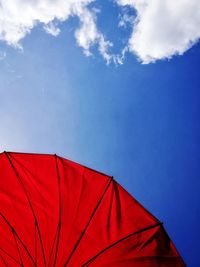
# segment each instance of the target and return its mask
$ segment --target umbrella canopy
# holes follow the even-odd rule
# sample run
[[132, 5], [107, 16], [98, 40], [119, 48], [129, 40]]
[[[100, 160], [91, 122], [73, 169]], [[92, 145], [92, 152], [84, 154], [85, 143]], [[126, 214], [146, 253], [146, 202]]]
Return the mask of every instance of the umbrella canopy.
[[111, 177], [55, 155], [29, 154], [5, 152], [0, 154], [0, 266], [16, 267], [20, 266], [29, 267], [35, 266], [40, 267], [79, 267], [83, 266], [110, 267], [128, 267], [132, 266], [141, 267], [166, 267], [180, 267], [185, 266], [180, 256], [165, 231], [161, 223], [144, 208]]

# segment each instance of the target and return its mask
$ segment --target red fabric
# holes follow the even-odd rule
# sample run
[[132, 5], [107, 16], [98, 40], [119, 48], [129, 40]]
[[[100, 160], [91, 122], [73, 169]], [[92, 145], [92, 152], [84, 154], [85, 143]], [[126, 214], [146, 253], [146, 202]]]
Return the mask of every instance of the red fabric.
[[14, 153], [3, 152], [0, 156], [0, 266], [15, 267], [19, 266], [30, 267], [34, 266], [41, 267], [79, 267], [83, 266], [110, 267], [128, 267], [132, 266], [139, 267], [155, 267], [159, 266], [178, 267], [185, 266], [180, 256], [164, 230], [162, 224], [146, 210], [115, 181], [110, 177], [55, 155], [49, 155]]

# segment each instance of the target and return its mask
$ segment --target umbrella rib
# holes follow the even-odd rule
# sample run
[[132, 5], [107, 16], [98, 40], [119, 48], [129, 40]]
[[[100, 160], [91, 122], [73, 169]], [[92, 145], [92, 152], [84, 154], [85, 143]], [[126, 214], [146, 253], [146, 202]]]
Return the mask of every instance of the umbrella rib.
[[[14, 257], [4, 250], [5, 249], [0, 248], [1, 251], [13, 260], [19, 265], [21, 265]], [[5, 261], [5, 260], [1, 254], [1, 257], [4, 262], [6, 266], [8, 266], [6, 262]]]
[[22, 267], [24, 267], [21, 255], [17, 241], [14, 229], [12, 229], [12, 233], [15, 241], [16, 246], [19, 256], [21, 264]]
[[60, 238], [61, 224], [61, 195], [60, 180], [60, 174], [58, 164], [58, 158], [55, 154], [56, 164], [57, 176], [58, 180], [58, 184], [59, 200], [59, 215], [58, 230], [58, 235], [56, 245], [56, 249], [54, 261], [54, 265], [52, 266], [56, 266], [56, 263], [58, 251], [59, 242]]
[[10, 163], [11, 166], [21, 186], [24, 192], [27, 199], [33, 215], [35, 222], [36, 227], [38, 231], [39, 238], [42, 250], [43, 260], [44, 258], [45, 267], [46, 267], [46, 259], [45, 255], [44, 248], [43, 244], [40, 230], [37, 219], [35, 212], [30, 199], [27, 191], [23, 183], [21, 178], [14, 165], [12, 160], [11, 159], [12, 155], [11, 157], [8, 153], [9, 152], [5, 152], [7, 158]]
[[13, 227], [2, 213], [0, 211], [0, 215], [9, 227], [11, 230], [12, 231], [14, 231], [16, 236], [26, 251], [34, 265], [36, 266], [35, 262], [32, 256], [31, 255], [31, 254], [28, 249], [19, 236]]
[[135, 232], [132, 233], [116, 241], [103, 249], [98, 253], [82, 265], [81, 267], [84, 267], [88, 265], [89, 264], [99, 256], [105, 252], [106, 251], [123, 241], [133, 236], [134, 235], [141, 233], [156, 227], [159, 226], [160, 226], [164, 223], [161, 222], [159, 222], [155, 224], [144, 228]]
[[6, 267], [8, 267], [8, 266], [5, 260], [2, 255], [0, 255], [2, 260]]
[[111, 177], [102, 195], [93, 211], [86, 225], [77, 241], [74, 246], [69, 256], [65, 262], [64, 267], [68, 264], [71, 258], [78, 246], [86, 231], [89, 225], [97, 210], [100, 205], [100, 204], [104, 197], [110, 185], [113, 180], [113, 177]]
[[35, 255], [35, 259], [36, 265], [37, 267], [37, 235], [36, 224], [34, 224], [34, 241], [35, 245], [34, 243]]
[[56, 232], [52, 245], [49, 258], [48, 265], [47, 266], [49, 267], [50, 265], [52, 255], [54, 246], [55, 246], [55, 244], [58, 232], [58, 228], [57, 226]]
[[53, 250], [56, 242], [56, 248], [55, 253], [54, 262], [53, 266], [56, 266], [56, 262], [57, 258], [59, 243], [60, 236], [61, 224], [61, 196], [60, 179], [60, 175], [58, 165], [58, 158], [56, 154], [53, 156], [55, 157], [56, 167], [57, 176], [58, 184], [58, 189], [59, 205], [59, 215], [58, 224], [54, 239], [51, 250], [49, 258], [49, 260], [48, 267], [50, 264], [51, 259], [53, 252]]

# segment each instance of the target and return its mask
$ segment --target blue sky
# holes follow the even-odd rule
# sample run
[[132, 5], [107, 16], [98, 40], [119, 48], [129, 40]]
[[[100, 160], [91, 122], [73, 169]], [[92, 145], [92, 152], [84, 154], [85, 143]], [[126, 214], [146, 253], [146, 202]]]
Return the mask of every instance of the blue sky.
[[[199, 253], [200, 189], [199, 139], [200, 129], [199, 124], [200, 108], [199, 104], [200, 92], [200, 79], [199, 75], [200, 63], [200, 45], [198, 41], [198, 33], [193, 29], [194, 37], [185, 30], [183, 35], [179, 24], [179, 36], [176, 31], [176, 25], [165, 24], [167, 35], [163, 37], [151, 29], [155, 26], [162, 16], [154, 18], [151, 9], [159, 11], [159, 7], [148, 6], [151, 20], [147, 27], [145, 23], [146, 18], [141, 7], [130, 0], [131, 5], [127, 6], [125, 0], [120, 0], [122, 7], [111, 1], [105, 3], [85, 1], [84, 11], [78, 12], [60, 22], [56, 13], [53, 18], [53, 24], [49, 24], [51, 19], [44, 21], [43, 17], [36, 17], [40, 22], [28, 27], [25, 21], [20, 22], [27, 30], [22, 34], [20, 26], [16, 26], [21, 35], [13, 37], [17, 30], [6, 24], [0, 28], [0, 150], [51, 153], [56, 153], [113, 176], [139, 201], [157, 217], [164, 222], [164, 226], [189, 267], [200, 267]], [[86, 36], [87, 30], [84, 29], [82, 39], [74, 35], [77, 29], [81, 29], [85, 22], [80, 19], [79, 15], [87, 19], [91, 15], [87, 28], [95, 21], [94, 39], [90, 36]], [[102, 44], [102, 40], [112, 42], [114, 47], [106, 47], [106, 51], [98, 51]], [[187, 18], [184, 5], [175, 13], [179, 19], [181, 9]], [[46, 34], [44, 26], [51, 28], [53, 34]], [[4, 13], [6, 21], [6, 11], [1, 7], [0, 17]], [[120, 19], [126, 26], [118, 27]], [[140, 14], [140, 21], [136, 23], [137, 14]], [[142, 36], [136, 36], [138, 27]], [[200, 21], [199, 12], [196, 17], [196, 22]], [[187, 28], [187, 23], [183, 21], [183, 29]], [[15, 2], [9, 7], [11, 12]], [[123, 58], [123, 49], [127, 49]], [[195, 19], [188, 17], [188, 21]], [[145, 36], [148, 29], [149, 36]], [[58, 0], [58, 6], [62, 1]]]

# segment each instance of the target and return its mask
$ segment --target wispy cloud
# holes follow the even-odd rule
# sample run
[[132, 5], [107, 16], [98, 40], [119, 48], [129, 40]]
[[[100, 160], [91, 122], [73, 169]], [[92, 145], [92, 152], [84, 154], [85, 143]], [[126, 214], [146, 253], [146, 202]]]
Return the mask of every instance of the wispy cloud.
[[75, 31], [75, 35], [78, 45], [84, 49], [84, 53], [88, 56], [91, 55], [90, 48], [93, 44], [98, 44], [98, 49], [100, 53], [106, 61], [108, 63], [110, 63], [112, 59], [117, 56], [115, 56], [110, 54], [108, 50], [113, 45], [110, 41], [106, 40], [104, 36], [98, 29], [96, 23], [96, 11], [95, 9], [89, 10], [88, 8], [84, 7], [78, 7], [76, 11], [76, 13], [80, 20], [80, 27]]
[[[174, 55], [181, 55], [191, 47], [200, 37], [200, 4], [199, 0], [180, 0], [174, 1], [168, 0], [164, 1], [156, 0], [112, 0], [117, 3], [120, 8], [127, 7], [135, 10], [136, 14], [135, 19], [126, 14], [120, 17], [119, 23], [116, 27], [116, 35], [118, 26], [124, 27], [128, 25], [132, 27], [132, 33], [126, 46], [122, 50], [121, 55], [116, 55], [111, 53], [114, 44], [105, 37], [104, 33], [99, 30], [97, 24], [97, 10], [91, 7], [90, 4], [95, 2], [95, 0], [39, 0], [35, 1], [13, 0], [2, 0], [0, 3], [0, 40], [8, 44], [17, 48], [21, 48], [21, 41], [36, 25], [41, 24], [46, 32], [56, 37], [60, 32], [58, 21], [59, 22], [67, 21], [70, 16], [78, 16], [80, 23], [79, 27], [75, 31], [75, 36], [77, 44], [83, 48], [85, 55], [91, 55], [91, 47], [96, 45], [100, 53], [107, 63], [113, 62], [122, 64], [126, 52], [130, 52], [136, 55], [141, 62], [145, 64], [161, 59], [171, 58]], [[110, 14], [100, 14], [107, 17]]]
[[5, 59], [6, 57], [6, 52], [4, 51], [0, 51], [0, 61]]
[[50, 34], [55, 37], [59, 35], [60, 31], [61, 30], [57, 27], [56, 27], [55, 23], [51, 22], [46, 25], [44, 25], [44, 30], [49, 34]]

